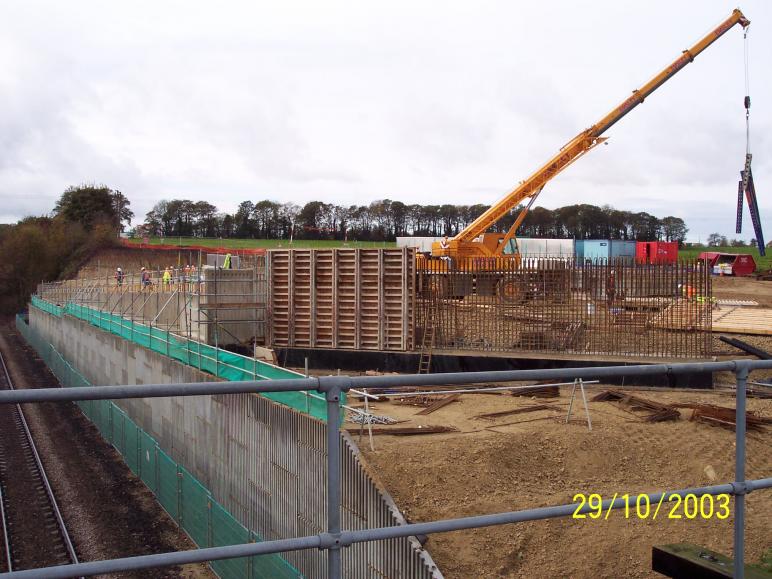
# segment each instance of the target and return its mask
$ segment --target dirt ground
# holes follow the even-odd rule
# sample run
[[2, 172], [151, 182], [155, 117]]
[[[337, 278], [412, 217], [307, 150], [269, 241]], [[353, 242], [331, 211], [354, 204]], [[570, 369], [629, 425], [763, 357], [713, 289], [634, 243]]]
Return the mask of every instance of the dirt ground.
[[[376, 401], [371, 411], [405, 421], [396, 426], [454, 425], [460, 432], [407, 437], [374, 435], [375, 450], [370, 450], [366, 434], [359, 442], [371, 472], [386, 486], [409, 521], [415, 522], [571, 503], [574, 493], [600, 493], [606, 500], [616, 492], [638, 494], [733, 481], [734, 432], [688, 420], [692, 410], [683, 408], [680, 421], [650, 424], [613, 402], [588, 402], [593, 431], [589, 432], [580, 398], [569, 425], [564, 423], [571, 389], [563, 388], [560, 398], [544, 399], [498, 395], [471, 394], [427, 416], [414, 416], [421, 408]], [[669, 519], [661, 514], [656, 520], [625, 519], [623, 511], [613, 511], [607, 520], [556, 519], [430, 536], [427, 548], [447, 578], [490, 577], [587, 577], [662, 577], [651, 571], [651, 545], [688, 541], [732, 555], [732, 517], [726, 520]], [[746, 558], [755, 563], [772, 547], [772, 491], [758, 491], [747, 497]], [[772, 425], [765, 432], [748, 434], [747, 478], [769, 477], [772, 473]], [[726, 392], [647, 389], [634, 394], [664, 403], [697, 402], [734, 407], [734, 398]], [[554, 409], [505, 416], [492, 421], [473, 416], [543, 403]], [[749, 399], [748, 408], [772, 418], [772, 400]], [[588, 399], [605, 386], [588, 386]], [[350, 425], [357, 440], [359, 426]]]
[[[759, 281], [753, 278], [743, 277], [738, 278], [732, 277], [721, 277], [713, 276], [713, 296], [717, 299], [751, 300], [758, 302], [759, 307], [772, 307], [772, 282], [766, 281]], [[713, 355], [720, 359], [740, 359], [745, 357], [741, 351], [720, 341], [719, 336], [723, 335], [736, 338], [765, 351], [772, 352], [772, 336], [737, 334], [729, 334], [713, 333]]]
[[759, 281], [754, 278], [748, 277], [728, 277], [713, 276], [712, 280], [713, 296], [718, 299], [726, 299], [753, 300], [758, 302], [761, 307], [772, 307], [772, 282], [768, 281]]
[[[24, 411], [78, 556], [81, 562], [104, 559], [191, 549], [196, 547], [178, 528], [176, 524], [161, 508], [150, 491], [128, 468], [115, 449], [102, 438], [98, 431], [73, 404], [68, 403], [24, 404]], [[0, 323], [0, 345], [16, 388], [56, 387], [56, 379], [16, 332], [11, 323]], [[165, 579], [170, 578], [208, 579], [216, 577], [204, 564], [164, 569], [153, 569], [123, 574], [113, 574], [108, 577]]]

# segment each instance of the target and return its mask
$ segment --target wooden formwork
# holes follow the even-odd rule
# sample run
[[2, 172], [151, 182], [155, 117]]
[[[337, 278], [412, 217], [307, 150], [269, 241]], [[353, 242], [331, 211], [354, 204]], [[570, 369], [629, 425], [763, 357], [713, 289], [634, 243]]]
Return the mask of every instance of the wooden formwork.
[[395, 249], [322, 249], [272, 250], [268, 252], [267, 263], [269, 281], [270, 343], [277, 347], [298, 347], [409, 351], [413, 346], [414, 270], [414, 250], [407, 248]]

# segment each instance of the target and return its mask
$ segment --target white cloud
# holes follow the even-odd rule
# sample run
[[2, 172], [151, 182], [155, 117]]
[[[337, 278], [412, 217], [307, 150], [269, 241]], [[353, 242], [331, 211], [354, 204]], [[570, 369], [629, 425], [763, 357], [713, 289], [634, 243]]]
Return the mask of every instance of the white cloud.
[[[0, 5], [0, 196], [3, 201], [2, 220], [49, 212], [61, 190], [84, 181], [103, 182], [126, 193], [140, 217], [160, 198], [184, 197], [214, 201], [222, 210], [233, 210], [241, 200], [266, 198], [301, 203], [314, 199], [351, 205], [383, 197], [413, 202], [492, 202], [543, 163], [578, 132], [593, 123], [733, 8], [722, 0], [694, 3], [658, 0], [638, 5], [607, 0], [586, 3], [436, 2], [141, 2], [121, 5], [91, 1], [72, 4], [41, 0]], [[735, 28], [609, 131], [609, 145], [592, 152], [550, 183], [539, 201], [549, 207], [578, 202], [607, 203], [622, 209], [684, 216], [695, 237], [733, 229], [736, 182], [744, 153], [742, 43], [740, 30]], [[751, 19], [754, 169], [762, 212], [769, 224], [772, 207], [765, 189], [772, 180], [772, 165], [768, 158], [772, 85], [763, 60], [772, 47], [772, 6], [761, 0], [747, 0], [743, 8]]]

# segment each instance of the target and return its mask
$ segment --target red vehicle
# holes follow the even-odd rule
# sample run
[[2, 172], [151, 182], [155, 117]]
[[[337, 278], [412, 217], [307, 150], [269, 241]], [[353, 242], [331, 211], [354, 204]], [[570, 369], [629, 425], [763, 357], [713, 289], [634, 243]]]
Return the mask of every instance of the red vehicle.
[[676, 263], [678, 258], [678, 242], [663, 242], [659, 241], [643, 242], [638, 241], [636, 247], [636, 260], [638, 263], [651, 264]]
[[756, 264], [752, 255], [748, 254], [742, 254], [714, 252], [702, 252], [698, 258], [707, 260], [714, 274], [719, 275], [748, 276], [753, 274], [756, 268]]

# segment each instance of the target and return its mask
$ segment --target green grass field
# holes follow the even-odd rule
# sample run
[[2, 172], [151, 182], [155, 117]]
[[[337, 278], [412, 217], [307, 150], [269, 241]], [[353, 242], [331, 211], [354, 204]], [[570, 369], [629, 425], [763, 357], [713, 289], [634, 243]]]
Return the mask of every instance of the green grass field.
[[679, 259], [697, 259], [702, 251], [715, 251], [725, 253], [748, 253], [752, 255], [757, 265], [757, 271], [766, 271], [772, 268], [772, 249], [768, 249], [766, 257], [760, 257], [759, 252], [757, 247], [696, 247], [692, 248], [683, 248], [679, 250]]
[[[339, 247], [352, 248], [392, 248], [397, 246], [395, 242], [342, 241], [326, 240], [295, 240], [290, 244], [288, 240], [265, 239], [224, 239], [181, 237], [174, 237], [160, 238], [154, 237], [149, 240], [150, 245], [200, 246], [216, 248], [248, 249], [261, 248], [271, 249], [280, 248], [335, 248]], [[131, 238], [126, 241], [135, 244], [142, 244], [142, 238]]]
[[[149, 240], [151, 245], [165, 245], [188, 246], [195, 245], [216, 248], [248, 249], [257, 248], [334, 248], [338, 247], [355, 248], [392, 248], [397, 246], [395, 242], [342, 241], [322, 240], [294, 240], [291, 245], [288, 240], [264, 239], [214, 239], [210, 238], [176, 237], [159, 238], [155, 237]], [[765, 271], [772, 268], [772, 248], [765, 257], [760, 257], [757, 247], [721, 247], [717, 248], [695, 247], [693, 248], [682, 248], [679, 252], [679, 259], [696, 259], [702, 251], [716, 251], [728, 253], [751, 253], [757, 264], [757, 270]], [[142, 244], [142, 238], [132, 238], [127, 241], [136, 244]]]

